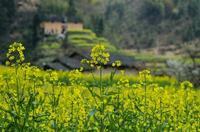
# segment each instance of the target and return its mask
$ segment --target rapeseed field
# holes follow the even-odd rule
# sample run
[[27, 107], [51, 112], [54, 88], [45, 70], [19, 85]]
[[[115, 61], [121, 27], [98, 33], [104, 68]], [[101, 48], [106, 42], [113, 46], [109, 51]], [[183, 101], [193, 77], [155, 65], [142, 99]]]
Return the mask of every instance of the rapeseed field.
[[25, 58], [23, 53], [25, 49], [21, 43], [15, 43], [10, 46], [7, 55], [8, 60], [5, 64], [9, 67], [0, 67], [0, 131], [18, 131], [22, 132], [33, 131], [94, 131], [100, 132], [109, 131], [117, 132], [138, 131], [192, 131], [200, 131], [200, 91], [194, 88], [192, 83], [188, 81], [178, 82], [175, 79], [167, 77], [154, 77], [149, 70], [143, 70], [137, 75], [130, 76], [125, 75], [123, 71], [118, 70], [121, 64], [121, 60], [116, 60], [112, 65], [114, 70], [109, 73], [103, 74], [104, 65], [108, 63], [110, 55], [103, 45], [96, 45], [91, 51], [91, 60], [82, 60], [82, 63], [91, 67], [99, 71], [99, 76], [92, 72], [85, 74], [82, 68], [68, 72], [52, 71], [53, 70], [44, 71], [25, 62]]

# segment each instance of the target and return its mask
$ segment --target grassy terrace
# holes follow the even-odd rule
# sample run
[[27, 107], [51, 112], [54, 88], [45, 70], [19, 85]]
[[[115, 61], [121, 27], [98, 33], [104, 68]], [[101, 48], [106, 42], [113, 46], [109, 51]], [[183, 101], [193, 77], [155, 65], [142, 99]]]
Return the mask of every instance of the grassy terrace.
[[104, 38], [98, 37], [97, 37], [95, 33], [90, 30], [86, 29], [79, 31], [68, 31], [68, 41], [72, 46], [84, 48], [91, 48], [96, 44], [102, 43], [104, 45], [111, 51], [112, 51], [116, 50], [115, 46], [111, 44], [110, 43], [109, 41]]

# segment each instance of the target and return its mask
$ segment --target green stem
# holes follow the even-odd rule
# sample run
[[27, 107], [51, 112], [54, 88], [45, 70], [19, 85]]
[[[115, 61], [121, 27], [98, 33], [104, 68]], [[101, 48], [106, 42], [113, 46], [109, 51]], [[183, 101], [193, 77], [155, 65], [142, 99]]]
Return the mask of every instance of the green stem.
[[103, 132], [104, 130], [104, 124], [103, 120], [104, 116], [104, 89], [102, 85], [102, 65], [100, 68], [100, 93], [102, 106], [101, 113], [101, 126], [100, 131]]
[[146, 103], [147, 101], [146, 97], [147, 99], [147, 94], [146, 83], [147, 83], [146, 79], [146, 75], [144, 76], [145, 80], [144, 88], [145, 90], [145, 121], [146, 119], [146, 110], [147, 108], [146, 104], [148, 103]]
[[72, 131], [74, 128], [73, 127], [73, 123], [74, 125], [73, 121], [74, 115], [73, 117], [74, 111], [73, 112], [74, 107], [73, 96], [73, 89], [71, 88], [72, 99], [71, 104], [71, 127]]
[[162, 98], [160, 96], [160, 123], [162, 123]]
[[[20, 109], [21, 104], [19, 104], [18, 103], [20, 103], [20, 97], [19, 86], [19, 82], [18, 78], [19, 80], [18, 75], [18, 66], [16, 66], [15, 69], [15, 73], [16, 77], [15, 75], [16, 83], [16, 88], [17, 98], [17, 102], [18, 107], [17, 106], [17, 111], [16, 111], [19, 117], [21, 116], [21, 107]], [[17, 122], [18, 126], [21, 121], [20, 118], [18, 119], [16, 119], [16, 124]], [[18, 127], [19, 129], [20, 131], [20, 127]]]
[[119, 118], [119, 114], [120, 100], [120, 96], [119, 98], [120, 90], [118, 86], [118, 91], [117, 95], [118, 93], [117, 101], [118, 105], [116, 106], [118, 107], [117, 110], [117, 115], [118, 117], [117, 116], [118, 124], [118, 130], [119, 132], [120, 123]]
[[[146, 75], [144, 75], [144, 79], [146, 79], [144, 81], [145, 85], [144, 83], [145, 96], [145, 102], [144, 115], [144, 121], [146, 122], [147, 118], [146, 116], [147, 114], [147, 102], [146, 104], [147, 100], [147, 87], [146, 89], [147, 85], [146, 87], [147, 84]], [[145, 131], [148, 131], [146, 129], [146, 125], [145, 127]], [[145, 123], [145, 124], [146, 124], [146, 123]]]
[[17, 97], [18, 102], [20, 97], [19, 92], [19, 88], [18, 75], [18, 67], [15, 67], [16, 80], [16, 84], [17, 90], [16, 88]]

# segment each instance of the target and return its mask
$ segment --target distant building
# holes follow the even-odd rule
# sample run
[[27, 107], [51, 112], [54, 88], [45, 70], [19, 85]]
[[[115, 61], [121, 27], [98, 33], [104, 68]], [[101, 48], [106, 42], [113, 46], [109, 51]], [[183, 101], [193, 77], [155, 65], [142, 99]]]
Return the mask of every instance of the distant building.
[[42, 28], [45, 35], [61, 35], [66, 34], [67, 31], [74, 30], [83, 30], [83, 24], [81, 23], [70, 23], [55, 21], [45, 21], [41, 23], [40, 27]]
[[43, 30], [44, 34], [47, 35], [56, 35], [65, 34], [66, 33], [67, 25], [66, 23], [58, 22], [42, 22], [41, 25], [40, 25]]

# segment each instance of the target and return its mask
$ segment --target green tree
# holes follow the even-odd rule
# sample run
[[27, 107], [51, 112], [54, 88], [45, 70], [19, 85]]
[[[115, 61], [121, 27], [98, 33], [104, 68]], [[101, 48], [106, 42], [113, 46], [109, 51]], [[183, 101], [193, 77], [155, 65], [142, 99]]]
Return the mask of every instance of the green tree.
[[77, 15], [77, 11], [75, 5], [74, 0], [69, 0], [68, 4], [69, 6], [68, 10], [67, 11], [67, 15], [68, 21], [72, 22], [76, 22], [80, 21], [80, 19]]
[[200, 1], [198, 0], [192, 0], [192, 1], [188, 3], [188, 10], [187, 8], [189, 16], [192, 17], [196, 17], [200, 16]]
[[2, 2], [0, 2], [0, 35], [2, 35], [7, 29], [9, 19], [7, 15], [7, 10], [2, 4]]
[[12, 19], [15, 12], [15, 5], [14, 0], [8, 0], [10, 1], [5, 0], [1, 0], [0, 3], [0, 35], [1, 33], [5, 33], [5, 32], [8, 28], [9, 24], [10, 24]]
[[148, 22], [153, 23], [158, 23], [163, 19], [165, 12], [165, 6], [163, 2], [164, 1], [156, 0], [144, 0], [144, 2], [142, 6], [141, 13], [140, 17], [141, 16], [143, 18], [148, 20]]
[[40, 0], [40, 3], [39, 12], [46, 15], [63, 15], [67, 12], [68, 8], [68, 4], [67, 0]]
[[1, 45], [7, 42], [8, 40], [8, 34], [10, 30], [10, 26], [15, 15], [15, 1], [13, 0], [0, 0], [0, 45]]
[[101, 36], [103, 34], [104, 28], [104, 21], [102, 17], [103, 16], [99, 16], [95, 15], [96, 16], [92, 16], [91, 21], [92, 19], [93, 30], [96, 34]]

